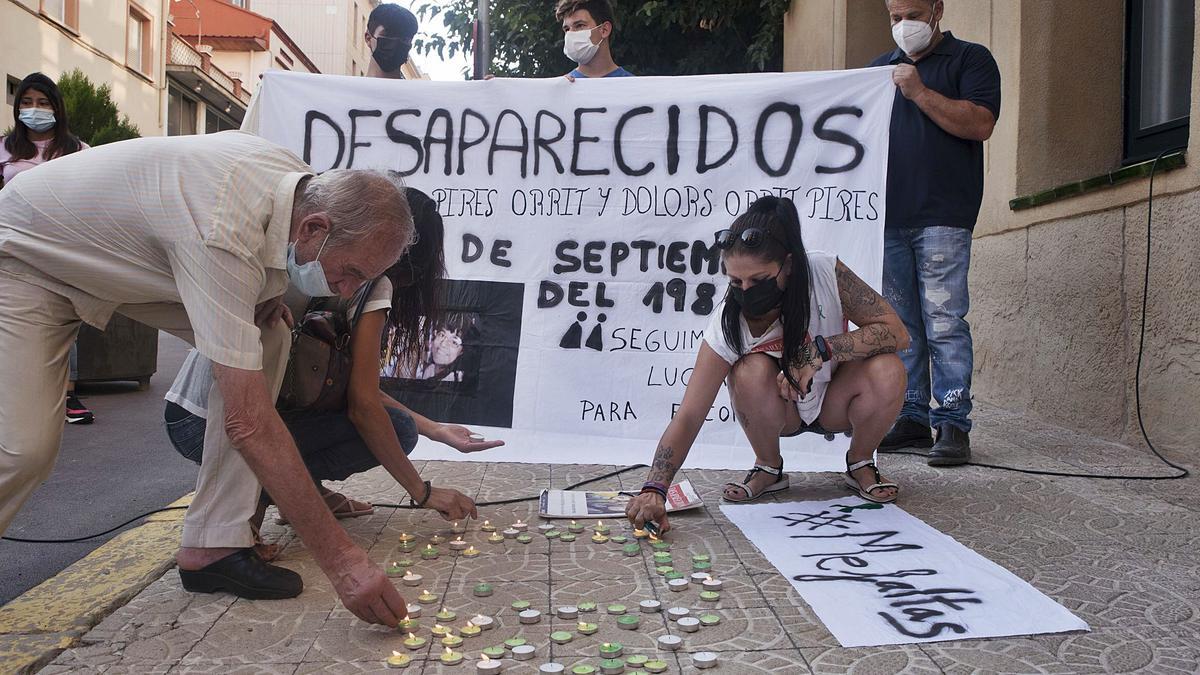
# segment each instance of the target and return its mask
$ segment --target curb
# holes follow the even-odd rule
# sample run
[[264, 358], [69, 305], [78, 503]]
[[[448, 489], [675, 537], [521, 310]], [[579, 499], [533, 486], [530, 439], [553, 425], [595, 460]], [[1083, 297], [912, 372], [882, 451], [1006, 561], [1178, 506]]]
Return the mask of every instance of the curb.
[[[82, 636], [106, 616], [125, 604], [174, 565], [174, 554], [179, 546], [184, 510], [154, 514], [143, 524], [118, 535], [53, 577], [47, 580], [0, 608], [0, 675], [34, 673], [49, 663], [61, 652], [77, 644]], [[193, 495], [189, 493], [169, 506], [188, 506]]]

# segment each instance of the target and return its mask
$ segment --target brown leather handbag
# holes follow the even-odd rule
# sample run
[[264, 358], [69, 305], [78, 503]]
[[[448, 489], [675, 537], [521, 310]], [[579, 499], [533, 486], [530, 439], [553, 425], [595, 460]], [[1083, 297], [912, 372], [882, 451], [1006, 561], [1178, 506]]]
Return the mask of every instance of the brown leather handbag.
[[[347, 394], [352, 368], [351, 339], [352, 332], [377, 282], [373, 281], [362, 287], [349, 302], [334, 298], [315, 298], [309, 303], [304, 315], [293, 327], [291, 348], [287, 367], [277, 403], [277, 410], [288, 413], [325, 413], [345, 410], [347, 406]], [[353, 306], [353, 314], [346, 311]]]

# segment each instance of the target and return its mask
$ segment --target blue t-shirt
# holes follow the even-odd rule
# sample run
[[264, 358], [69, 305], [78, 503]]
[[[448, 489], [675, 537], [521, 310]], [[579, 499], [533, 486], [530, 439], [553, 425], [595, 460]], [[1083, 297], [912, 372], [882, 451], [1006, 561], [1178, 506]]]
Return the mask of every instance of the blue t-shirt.
[[[886, 228], [950, 226], [974, 229], [983, 195], [983, 142], [960, 139], [946, 132], [901, 93], [897, 86], [890, 128]], [[951, 99], [966, 100], [986, 108], [998, 119], [1001, 106], [1001, 79], [998, 67], [990, 51], [984, 46], [957, 39], [947, 31], [932, 52], [915, 65], [925, 86]], [[870, 65], [878, 66], [914, 63], [900, 49], [877, 57]]]
[[[617, 68], [604, 76], [604, 78], [617, 77], [634, 77], [634, 74], [631, 73], [623, 68], [618, 66]], [[588, 79], [588, 77], [577, 69], [574, 69], [569, 75], [576, 78]]]

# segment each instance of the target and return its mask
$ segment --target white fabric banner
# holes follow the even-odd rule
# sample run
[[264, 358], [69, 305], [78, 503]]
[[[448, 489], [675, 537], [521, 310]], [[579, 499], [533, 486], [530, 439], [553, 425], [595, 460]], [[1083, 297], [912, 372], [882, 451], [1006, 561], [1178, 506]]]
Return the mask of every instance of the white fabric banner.
[[[318, 171], [336, 168], [386, 168], [402, 172], [408, 184], [434, 197], [445, 220], [450, 312], [436, 329], [433, 347], [419, 365], [383, 364], [389, 391], [436, 420], [472, 425], [506, 447], [470, 457], [434, 444], [427, 456], [488, 461], [646, 463], [683, 395], [710, 313], [726, 291], [713, 232], [725, 228], [761, 194], [793, 198], [800, 212], [806, 248], [834, 252], [873, 287], [881, 285], [888, 132], [894, 91], [889, 67], [845, 72], [634, 78], [568, 82], [564, 79], [472, 82], [398, 81], [267, 72], [243, 128], [291, 148]], [[741, 468], [752, 463], [747, 444], [723, 389], [687, 463], [690, 467]], [[789, 470], [841, 469], [846, 442], [808, 434], [783, 442]]]
[[844, 648], [1088, 630], [1089, 625], [1018, 577], [895, 506], [872, 504], [853, 497], [839, 500], [746, 505], [721, 505], [721, 510], [791, 583]]

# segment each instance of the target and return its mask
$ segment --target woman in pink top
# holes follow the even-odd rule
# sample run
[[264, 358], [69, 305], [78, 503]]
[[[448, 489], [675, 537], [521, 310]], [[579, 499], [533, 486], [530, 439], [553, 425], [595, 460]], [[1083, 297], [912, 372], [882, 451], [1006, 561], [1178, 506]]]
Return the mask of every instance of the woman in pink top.
[[[16, 92], [13, 111], [15, 121], [12, 133], [0, 139], [0, 188], [12, 181], [17, 174], [50, 160], [89, 147], [70, 131], [62, 95], [53, 80], [40, 73], [33, 73], [22, 81]], [[75, 397], [74, 386], [77, 358], [74, 344], [70, 354], [71, 369], [66, 386], [66, 422], [76, 424], [88, 424], [94, 420], [94, 414]]]

